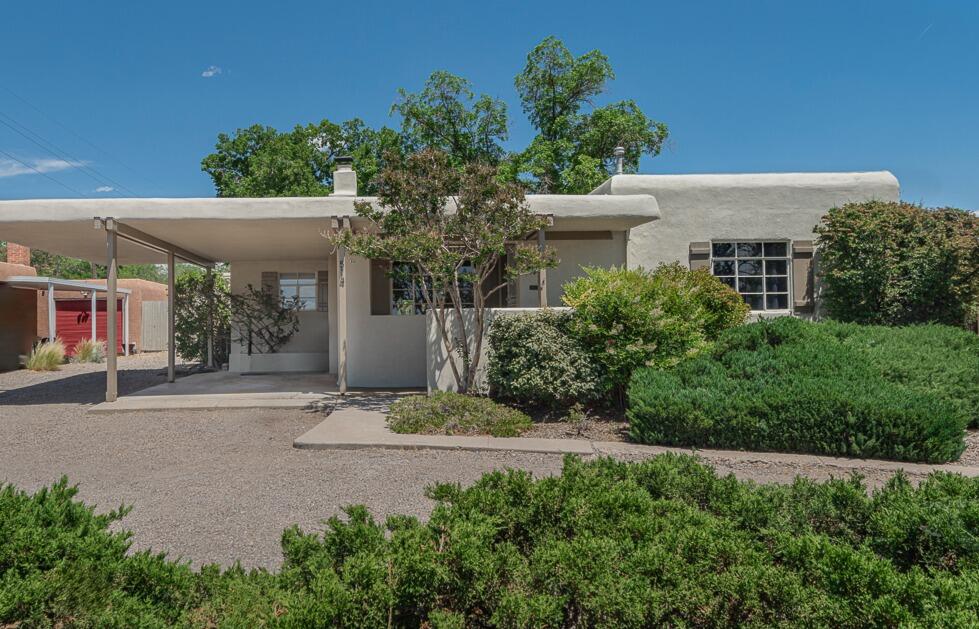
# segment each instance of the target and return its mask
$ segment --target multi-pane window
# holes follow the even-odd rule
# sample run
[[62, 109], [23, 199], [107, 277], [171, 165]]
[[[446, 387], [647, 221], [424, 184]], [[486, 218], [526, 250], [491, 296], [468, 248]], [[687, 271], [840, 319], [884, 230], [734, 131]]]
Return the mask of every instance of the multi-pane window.
[[283, 301], [298, 300], [301, 310], [317, 310], [317, 281], [315, 273], [279, 273], [279, 290]]
[[[414, 264], [398, 262], [394, 262], [391, 267], [392, 287], [392, 304], [391, 313], [395, 315], [403, 315], [424, 314], [427, 308], [424, 291], [431, 291], [431, 280], [427, 277], [423, 280]], [[473, 307], [474, 294], [471, 282], [461, 281], [459, 286], [463, 307]], [[461, 274], [476, 272], [473, 266], [463, 266], [460, 270]]]
[[789, 243], [784, 241], [726, 241], [711, 243], [711, 268], [714, 275], [741, 294], [752, 310], [790, 310], [789, 295]]

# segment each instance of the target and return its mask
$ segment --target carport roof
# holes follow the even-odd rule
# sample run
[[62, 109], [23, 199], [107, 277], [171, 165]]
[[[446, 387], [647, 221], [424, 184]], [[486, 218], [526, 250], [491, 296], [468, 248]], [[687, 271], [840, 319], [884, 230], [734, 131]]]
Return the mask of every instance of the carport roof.
[[[28, 276], [11, 276], [6, 278], [0, 279], [0, 283], [17, 288], [26, 288], [40, 290], [81, 291], [97, 292], [107, 292], [107, 285], [82, 281], [48, 277]], [[133, 290], [117, 286], [116, 291], [125, 294], [130, 294]]]
[[[332, 217], [350, 216], [356, 228], [359, 221], [354, 212], [354, 200], [376, 201], [369, 197], [330, 196], [326, 197], [214, 198], [46, 199], [0, 201], [0, 239], [58, 254], [101, 263], [107, 258], [105, 232], [94, 224], [94, 217], [109, 217], [207, 259], [223, 261], [321, 259], [329, 254], [332, 245], [321, 234], [330, 229]], [[529, 195], [527, 199], [533, 213], [553, 215], [554, 224], [548, 231], [570, 231], [625, 230], [659, 218], [660, 212], [655, 197], [645, 194], [631, 195]], [[148, 263], [166, 263], [165, 255], [120, 239], [118, 257], [119, 264]]]

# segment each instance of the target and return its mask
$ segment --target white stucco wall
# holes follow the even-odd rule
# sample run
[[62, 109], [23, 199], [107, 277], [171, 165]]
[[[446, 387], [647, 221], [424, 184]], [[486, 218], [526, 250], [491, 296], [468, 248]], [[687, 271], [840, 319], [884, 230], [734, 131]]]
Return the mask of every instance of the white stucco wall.
[[370, 315], [370, 260], [349, 255], [346, 261], [347, 270], [348, 386], [353, 387], [424, 387], [426, 382], [425, 343], [425, 316]]
[[240, 261], [230, 263], [232, 293], [242, 293], [250, 283], [256, 289], [261, 288], [261, 276], [263, 272], [275, 272], [282, 273], [301, 272], [316, 273], [322, 270], [329, 270], [328, 312], [312, 310], [298, 312], [299, 330], [276, 354], [253, 354], [249, 356], [239, 344], [233, 342], [229, 359], [229, 371], [236, 372], [314, 371], [336, 371], [337, 358], [336, 325], [336, 314], [335, 256], [320, 260], [308, 260]]
[[660, 220], [633, 228], [628, 241], [628, 266], [651, 268], [662, 262], [688, 261], [690, 243], [718, 239], [771, 239], [814, 240], [813, 229], [828, 210], [843, 203], [871, 200], [898, 201], [900, 194], [898, 181], [889, 171], [854, 173], [792, 173], [713, 175], [616, 175], [601, 185], [592, 193], [620, 195], [650, 194], [656, 197], [662, 215]]

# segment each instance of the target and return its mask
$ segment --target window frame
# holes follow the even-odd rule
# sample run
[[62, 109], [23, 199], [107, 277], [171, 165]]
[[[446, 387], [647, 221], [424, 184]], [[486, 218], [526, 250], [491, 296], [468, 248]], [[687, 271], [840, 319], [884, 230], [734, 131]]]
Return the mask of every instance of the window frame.
[[[753, 308], [746, 298], [745, 302], [751, 307], [751, 313], [769, 313], [790, 314], [794, 313], [793, 258], [792, 240], [783, 238], [719, 238], [710, 240], [708, 267], [711, 275], [720, 278], [733, 278], [735, 291], [743, 298], [747, 295], [760, 295], [764, 307], [760, 309]], [[750, 260], [761, 261], [762, 267], [761, 275], [741, 275], [739, 262]], [[761, 278], [761, 292], [741, 292], [739, 281], [744, 278]], [[730, 261], [734, 263], [734, 275], [716, 275], [715, 270], [715, 261]], [[761, 256], [741, 256], [738, 247], [743, 244], [761, 244]], [[787, 264], [785, 274], [768, 274], [766, 261], [783, 261]], [[785, 256], [765, 256], [765, 244], [785, 244]], [[786, 277], [786, 291], [769, 291], [767, 279]], [[768, 308], [768, 297], [770, 295], [785, 295], [786, 308]], [[715, 245], [730, 244], [734, 246], [734, 256], [715, 256]]]
[[[427, 290], [431, 291], [431, 287], [421, 287], [414, 269], [409, 272], [410, 286], [398, 287], [398, 266], [405, 266], [414, 267], [414, 263], [398, 261], [390, 261], [390, 314], [394, 316], [417, 316], [426, 314], [428, 305], [425, 301], [421, 290]], [[463, 303], [463, 308], [474, 308], [474, 301]], [[405, 297], [398, 299], [399, 292], [412, 297]], [[410, 301], [413, 306], [402, 308], [399, 304], [407, 305]], [[465, 295], [465, 287], [461, 285], [459, 291]], [[473, 266], [468, 264], [463, 267], [475, 270]], [[472, 296], [474, 292], [467, 293]]]
[[[300, 305], [299, 311], [318, 311], [320, 299], [320, 285], [316, 271], [297, 271], [293, 272], [278, 272], [279, 298], [284, 302], [298, 297]], [[312, 287], [313, 295], [303, 297], [301, 287]]]

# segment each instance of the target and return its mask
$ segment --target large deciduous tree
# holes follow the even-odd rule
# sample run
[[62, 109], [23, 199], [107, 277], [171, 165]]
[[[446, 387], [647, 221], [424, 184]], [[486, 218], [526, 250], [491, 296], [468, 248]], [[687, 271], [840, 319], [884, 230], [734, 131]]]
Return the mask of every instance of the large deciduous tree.
[[[520, 184], [501, 181], [496, 168], [483, 163], [470, 163], [460, 169], [446, 153], [433, 149], [425, 149], [408, 157], [390, 156], [388, 166], [378, 175], [378, 203], [357, 202], [356, 214], [369, 220], [372, 229], [355, 233], [347, 229], [331, 236], [336, 244], [347, 247], [350, 253], [367, 258], [397, 260], [420, 289], [425, 307], [434, 317], [459, 392], [474, 392], [484, 337], [488, 299], [505, 287], [507, 280], [557, 264], [553, 251], [525, 240], [546, 224], [545, 219], [531, 213]], [[502, 264], [502, 280], [497, 280], [495, 270]]]
[[539, 133], [524, 151], [514, 155], [507, 167], [511, 175], [529, 179], [535, 191], [543, 193], [586, 193], [614, 172], [614, 148], [620, 145], [625, 148], [624, 166], [625, 172], [636, 172], [642, 154], [657, 155], [668, 135], [667, 125], [647, 117], [633, 100], [626, 100], [599, 107], [594, 106], [594, 98], [603, 92], [608, 81], [614, 79], [614, 73], [606, 56], [597, 49], [575, 58], [559, 39], [548, 36], [528, 56], [525, 68], [514, 80], [524, 111]]
[[506, 154], [502, 144], [508, 137], [507, 107], [504, 102], [484, 94], [476, 97], [468, 80], [445, 71], [436, 71], [428, 79], [420, 93], [410, 93], [404, 89], [399, 90], [400, 100], [393, 105], [391, 111], [402, 117], [402, 131], [407, 143], [415, 149], [432, 148], [445, 152], [456, 165], [477, 162], [498, 164]]
[[979, 302], [979, 217], [969, 212], [951, 208], [929, 209], [909, 203], [871, 201], [847, 204], [830, 210], [816, 229], [820, 255], [819, 268], [823, 285], [822, 298], [831, 316], [838, 319], [866, 324], [902, 325], [917, 323], [942, 323], [959, 326], [974, 323]]
[[323, 196], [331, 193], [335, 157], [351, 154], [358, 173], [358, 193], [366, 195], [373, 194], [373, 177], [383, 166], [383, 155], [389, 152], [400, 152], [403, 144], [400, 134], [386, 127], [376, 130], [369, 128], [359, 118], [337, 124], [325, 119], [316, 124], [298, 125], [290, 132], [279, 132], [272, 127], [257, 125], [238, 130], [232, 135], [220, 133], [214, 151], [201, 161], [201, 168], [212, 177], [218, 197]]

